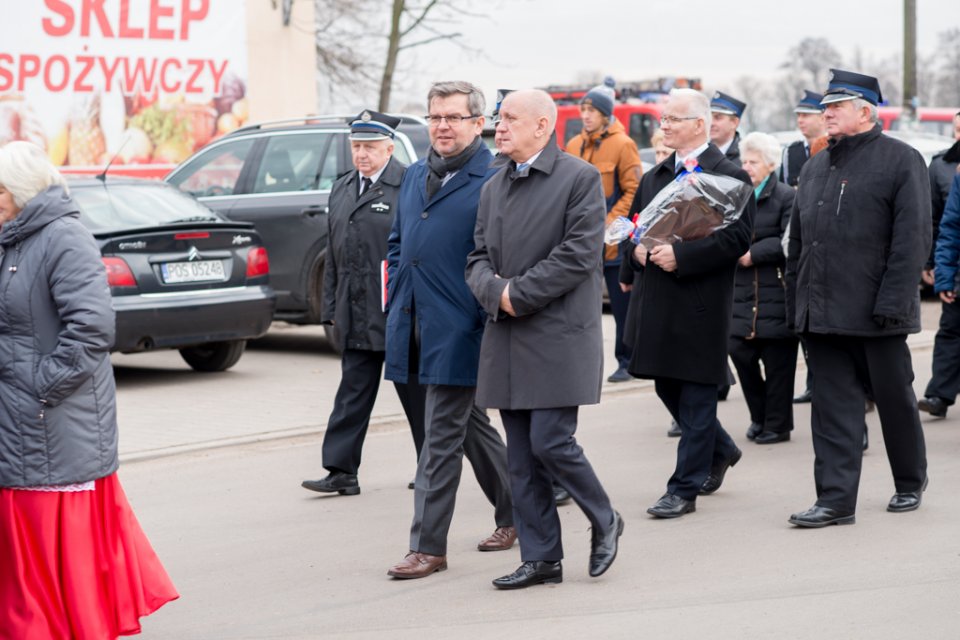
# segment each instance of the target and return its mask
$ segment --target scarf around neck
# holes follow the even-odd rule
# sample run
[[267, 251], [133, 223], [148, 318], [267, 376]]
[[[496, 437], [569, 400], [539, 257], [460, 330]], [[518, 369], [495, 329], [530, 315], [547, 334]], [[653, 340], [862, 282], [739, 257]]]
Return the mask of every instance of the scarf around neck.
[[439, 155], [432, 147], [428, 153], [427, 164], [429, 169], [426, 180], [426, 188], [428, 200], [432, 198], [442, 186], [444, 177], [449, 173], [459, 171], [473, 156], [480, 148], [483, 143], [481, 137], [477, 136], [472, 143], [456, 156], [445, 158]]

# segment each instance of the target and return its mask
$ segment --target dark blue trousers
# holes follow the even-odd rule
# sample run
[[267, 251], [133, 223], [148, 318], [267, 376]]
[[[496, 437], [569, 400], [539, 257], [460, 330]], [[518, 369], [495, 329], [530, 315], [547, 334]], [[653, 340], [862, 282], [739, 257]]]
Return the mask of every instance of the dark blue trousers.
[[626, 368], [629, 364], [631, 357], [631, 350], [623, 341], [623, 331], [629, 304], [630, 292], [624, 292], [620, 289], [619, 274], [620, 267], [619, 263], [615, 265], [604, 265], [603, 271], [612, 313], [615, 321], [615, 356], [619, 368]]
[[716, 384], [704, 384], [668, 378], [656, 378], [655, 390], [673, 418], [680, 426], [682, 433], [678, 444], [676, 468], [667, 485], [667, 492], [688, 500], [694, 500], [713, 466], [732, 456], [738, 448], [716, 418], [718, 397]]
[[613, 510], [608, 496], [574, 436], [577, 425], [578, 406], [548, 409], [516, 410], [499, 410], [507, 436], [507, 453], [514, 507], [514, 524], [517, 529], [522, 561], [560, 561], [563, 557], [560, 522], [552, 488], [554, 480], [568, 491], [596, 530], [608, 531], [613, 519]]

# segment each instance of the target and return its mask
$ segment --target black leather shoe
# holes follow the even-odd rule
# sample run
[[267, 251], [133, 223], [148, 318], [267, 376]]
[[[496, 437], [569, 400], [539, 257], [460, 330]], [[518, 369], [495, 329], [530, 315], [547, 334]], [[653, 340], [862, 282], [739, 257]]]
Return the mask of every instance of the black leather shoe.
[[554, 500], [556, 505], [561, 506], [570, 502], [572, 498], [568, 491], [560, 485], [554, 484], [553, 489]]
[[855, 515], [851, 512], [844, 512], [834, 509], [815, 505], [804, 512], [792, 514], [789, 520], [790, 523], [797, 526], [807, 528], [820, 528], [830, 525], [855, 524]]
[[617, 383], [629, 381], [633, 379], [633, 376], [628, 372], [626, 368], [620, 367], [606, 379], [611, 383]]
[[408, 484], [408, 489], [411, 490], [415, 489], [415, 481], [410, 481]]
[[942, 418], [946, 417], [948, 406], [946, 402], [942, 398], [936, 397], [924, 397], [918, 401], [918, 409], [927, 413], [933, 416]]
[[312, 491], [324, 493], [337, 493], [341, 495], [356, 495], [360, 493], [357, 475], [340, 472], [331, 472], [325, 478], [318, 480], [306, 480], [302, 482], [302, 487]]
[[732, 455], [721, 463], [713, 468], [699, 490], [700, 495], [709, 495], [715, 492], [721, 487], [726, 473], [729, 468], [736, 465], [742, 457], [742, 451], [737, 448]]
[[496, 579], [491, 582], [496, 588], [504, 590], [519, 589], [539, 584], [554, 584], [562, 582], [562, 566], [560, 561], [553, 562], [545, 561], [528, 561], [522, 563], [520, 567], [511, 574]]
[[682, 433], [681, 429], [678, 423], [674, 420], [672, 420], [671, 425], [667, 433], [668, 437], [681, 437]]
[[684, 499], [676, 495], [667, 493], [660, 498], [655, 505], [647, 509], [647, 513], [659, 518], [676, 518], [696, 511], [695, 499], [691, 500]]
[[892, 512], [903, 512], [912, 511], [918, 509], [922, 500], [922, 493], [926, 490], [928, 483], [928, 478], [925, 478], [922, 486], [919, 491], [911, 492], [901, 492], [895, 493], [888, 504], [887, 511]]
[[812, 391], [808, 388], [798, 395], [793, 398], [793, 403], [795, 404], [810, 403], [812, 400]]
[[778, 432], [764, 431], [757, 435], [754, 441], [757, 444], [763, 445], [789, 441], [791, 439], [791, 435], [789, 431], [783, 432]]
[[718, 388], [718, 401], [726, 401], [730, 390], [730, 385], [720, 385]]
[[617, 556], [618, 548], [618, 540], [624, 530], [624, 521], [618, 512], [614, 511], [613, 521], [607, 531], [602, 532], [596, 530], [592, 531], [591, 550], [589, 565], [589, 576], [596, 577], [602, 575], [612, 564]]
[[754, 440], [763, 430], [763, 426], [752, 421], [746, 433], [746, 437], [750, 440]]

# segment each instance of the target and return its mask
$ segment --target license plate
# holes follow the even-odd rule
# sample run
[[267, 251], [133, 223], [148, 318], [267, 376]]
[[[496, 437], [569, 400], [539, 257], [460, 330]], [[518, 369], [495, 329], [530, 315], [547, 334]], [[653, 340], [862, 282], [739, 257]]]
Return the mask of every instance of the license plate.
[[164, 282], [169, 284], [180, 283], [214, 281], [225, 281], [226, 277], [222, 260], [208, 260], [204, 261], [161, 263], [161, 270]]

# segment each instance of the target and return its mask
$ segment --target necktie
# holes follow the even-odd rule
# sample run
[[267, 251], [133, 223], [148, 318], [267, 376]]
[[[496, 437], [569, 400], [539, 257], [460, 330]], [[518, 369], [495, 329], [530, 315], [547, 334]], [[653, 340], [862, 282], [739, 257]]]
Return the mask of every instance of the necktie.
[[521, 172], [529, 166], [529, 163], [525, 162], [523, 163], [518, 164], [516, 170], [518, 173]]
[[362, 177], [361, 182], [360, 195], [362, 196], [372, 185], [372, 180], [368, 177]]

